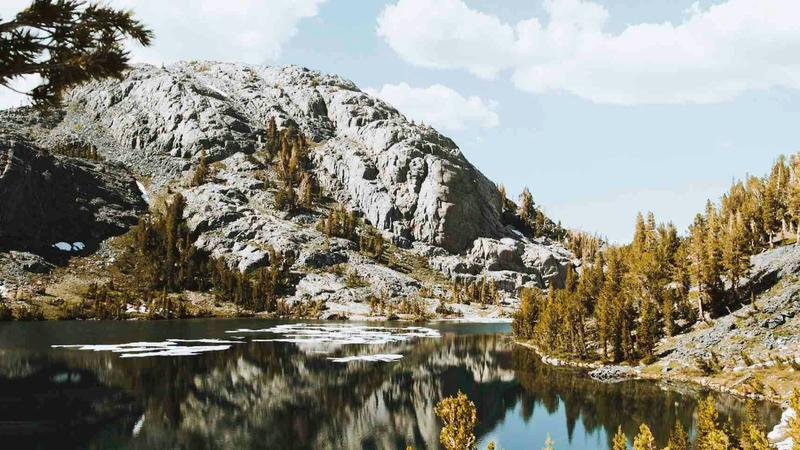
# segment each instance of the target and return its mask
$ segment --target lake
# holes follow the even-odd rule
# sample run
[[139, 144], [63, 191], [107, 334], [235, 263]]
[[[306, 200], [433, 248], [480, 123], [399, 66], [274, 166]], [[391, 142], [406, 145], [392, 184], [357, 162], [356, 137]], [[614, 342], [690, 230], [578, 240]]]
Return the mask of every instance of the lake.
[[[439, 422], [432, 411], [437, 401], [461, 390], [477, 404], [479, 424], [476, 430], [482, 449], [492, 439], [505, 450], [541, 448], [548, 433], [558, 449], [605, 449], [618, 425], [632, 438], [641, 422], [649, 423], [660, 447], [665, 445], [668, 432], [677, 420], [690, 430], [697, 401], [705, 393], [698, 388], [641, 381], [599, 383], [579, 371], [543, 365], [529, 350], [512, 345], [509, 324], [464, 324], [441, 322], [418, 325], [333, 322], [295, 322], [249, 319], [168, 321], [0, 323], [0, 440], [3, 448], [116, 448], [149, 449], [185, 448], [278, 449], [403, 449], [410, 444], [416, 449], [438, 449]], [[715, 395], [721, 414], [739, 422], [744, 412], [744, 402], [730, 395]], [[771, 428], [780, 418], [779, 407], [759, 403], [761, 419]]]

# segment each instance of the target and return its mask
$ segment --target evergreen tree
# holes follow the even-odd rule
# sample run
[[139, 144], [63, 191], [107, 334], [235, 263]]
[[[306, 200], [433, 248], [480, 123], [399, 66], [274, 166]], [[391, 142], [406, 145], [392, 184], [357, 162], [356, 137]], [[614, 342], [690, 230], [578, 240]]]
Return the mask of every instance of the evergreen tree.
[[129, 39], [145, 46], [150, 45], [154, 34], [133, 17], [132, 13], [97, 4], [89, 4], [80, 0], [34, 0], [31, 5], [16, 15], [13, 19], [0, 23], [0, 85], [10, 88], [14, 79], [35, 74], [39, 75], [46, 81], [33, 89], [30, 94], [37, 105], [58, 105], [65, 90], [96, 78], [121, 77], [129, 67], [129, 55], [122, 45]]
[[627, 450], [627, 439], [625, 435], [622, 430], [621, 426], [619, 426], [613, 438], [612, 443], [612, 450]]
[[669, 450], [689, 450], [690, 447], [688, 435], [687, 435], [679, 421], [676, 421], [675, 425], [669, 436], [667, 448]]
[[746, 226], [740, 212], [729, 217], [726, 231], [724, 238], [722, 257], [722, 264], [729, 280], [735, 296], [738, 297], [738, 286], [741, 279], [749, 269], [749, 252], [747, 246]]
[[531, 221], [534, 217], [534, 204], [533, 200], [532, 195], [527, 187], [525, 187], [520, 195], [519, 201], [519, 205], [517, 213], [520, 218], [524, 221]]
[[436, 404], [434, 411], [437, 416], [443, 421], [444, 425], [440, 434], [440, 441], [443, 447], [447, 450], [471, 450], [475, 448], [476, 438], [474, 434], [474, 428], [477, 423], [477, 410], [474, 404], [466, 395], [459, 391], [456, 396], [448, 397]]
[[633, 444], [633, 450], [656, 450], [655, 440], [653, 435], [649, 427], [645, 424], [641, 424], [637, 435], [634, 439]]

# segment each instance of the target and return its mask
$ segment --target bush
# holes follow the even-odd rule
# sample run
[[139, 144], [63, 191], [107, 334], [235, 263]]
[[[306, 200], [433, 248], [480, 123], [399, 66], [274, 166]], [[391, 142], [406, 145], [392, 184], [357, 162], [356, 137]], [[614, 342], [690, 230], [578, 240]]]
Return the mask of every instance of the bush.
[[327, 216], [321, 220], [317, 226], [318, 230], [322, 232], [329, 237], [337, 237], [351, 240], [355, 240], [355, 231], [358, 221], [354, 212], [348, 211], [344, 205], [338, 204], [329, 210]]

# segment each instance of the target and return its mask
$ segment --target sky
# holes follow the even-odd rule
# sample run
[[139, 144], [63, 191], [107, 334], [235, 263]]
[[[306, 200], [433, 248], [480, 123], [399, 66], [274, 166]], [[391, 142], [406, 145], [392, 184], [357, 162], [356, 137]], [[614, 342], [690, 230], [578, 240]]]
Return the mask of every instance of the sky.
[[[455, 140], [467, 158], [491, 179], [504, 185], [513, 198], [526, 186], [547, 214], [567, 227], [598, 233], [617, 243], [629, 241], [636, 213], [653, 210], [658, 221], [671, 221], [683, 231], [709, 198], [716, 201], [736, 178], [766, 173], [777, 156], [800, 150], [800, 0], [786, 0], [254, 0], [106, 0], [113, 6], [130, 9], [157, 34], [151, 48], [131, 47], [133, 61], [159, 64], [182, 60], [214, 60], [266, 64], [296, 64], [349, 78], [364, 90], [391, 103], [411, 119], [428, 123]], [[7, 18], [29, 3], [25, 0], [2, 0], [0, 18]], [[17, 106], [26, 100], [7, 90], [0, 90], [0, 107]], [[24, 90], [37, 80], [21, 80], [18, 87]]]

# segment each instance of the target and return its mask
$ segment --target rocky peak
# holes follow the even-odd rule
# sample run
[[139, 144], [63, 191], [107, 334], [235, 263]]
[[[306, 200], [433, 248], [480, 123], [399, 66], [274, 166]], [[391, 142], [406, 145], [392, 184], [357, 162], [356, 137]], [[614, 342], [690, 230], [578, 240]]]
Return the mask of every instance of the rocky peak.
[[500, 198], [495, 185], [467, 161], [453, 142], [430, 127], [413, 124], [389, 105], [361, 91], [351, 82], [296, 66], [272, 67], [206, 62], [186, 62], [163, 68], [146, 65], [138, 66], [124, 79], [90, 83], [77, 89], [68, 97], [69, 107], [65, 124], [90, 123], [105, 131], [112, 142], [95, 142], [107, 158], [123, 162], [152, 177], [156, 186], [163, 185], [175, 177], [204, 151], [211, 161], [222, 160], [238, 152], [252, 153], [263, 139], [265, 124], [273, 116], [279, 125], [296, 124], [315, 144], [312, 155], [318, 180], [333, 197], [360, 211], [373, 225], [393, 233], [407, 243], [417, 240], [458, 252], [468, 248], [477, 237], [501, 237], [504, 233], [500, 220]]

